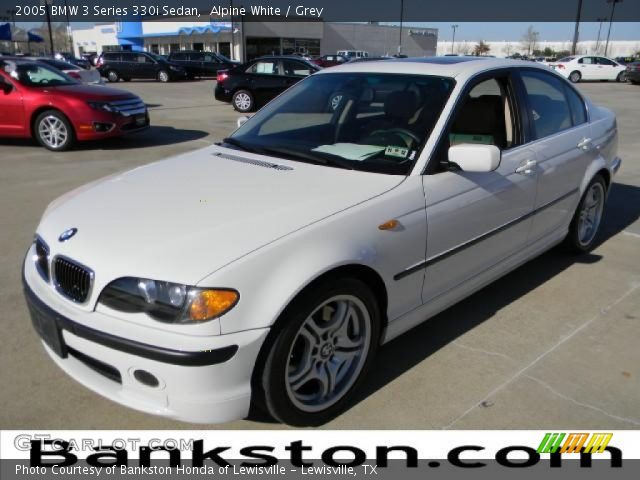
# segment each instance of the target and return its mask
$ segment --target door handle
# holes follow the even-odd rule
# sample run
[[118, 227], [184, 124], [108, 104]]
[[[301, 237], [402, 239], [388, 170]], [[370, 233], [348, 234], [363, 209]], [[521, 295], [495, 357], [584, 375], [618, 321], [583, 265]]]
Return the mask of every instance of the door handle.
[[530, 160], [525, 163], [517, 168], [515, 171], [515, 173], [526, 175], [530, 175], [534, 173], [534, 170], [538, 163], [534, 160]]
[[592, 139], [590, 138], [584, 138], [577, 144], [577, 148], [587, 151], [591, 149], [592, 147]]

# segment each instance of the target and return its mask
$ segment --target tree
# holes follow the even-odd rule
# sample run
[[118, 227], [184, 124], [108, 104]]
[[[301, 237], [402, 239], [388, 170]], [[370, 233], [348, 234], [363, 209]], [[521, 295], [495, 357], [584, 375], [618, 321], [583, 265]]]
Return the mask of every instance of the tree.
[[539, 36], [539, 32], [535, 31], [533, 25], [530, 25], [525, 32], [522, 38], [521, 44], [523, 49], [527, 51], [527, 55], [531, 55], [531, 54], [536, 48], [538, 41]]
[[514, 49], [513, 45], [509, 42], [506, 42], [503, 47], [503, 51], [506, 55], [507, 56], [511, 56], [512, 52], [513, 54]]
[[474, 46], [473, 53], [474, 55], [479, 56], [487, 54], [491, 49], [489, 45], [487, 44], [482, 40], [480, 40], [479, 43]]
[[469, 45], [467, 41], [463, 41], [458, 44], [456, 49], [458, 54], [464, 55], [468, 55], [471, 50], [471, 46]]

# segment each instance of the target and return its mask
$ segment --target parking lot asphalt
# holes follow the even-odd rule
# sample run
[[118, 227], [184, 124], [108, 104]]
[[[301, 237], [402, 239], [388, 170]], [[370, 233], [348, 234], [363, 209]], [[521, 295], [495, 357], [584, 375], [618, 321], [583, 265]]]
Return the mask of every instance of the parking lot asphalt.
[[[573, 258], [555, 250], [534, 260], [457, 305], [383, 347], [364, 388], [355, 404], [326, 427], [331, 428], [454, 429], [640, 429], [640, 169], [640, 87], [626, 84], [592, 83], [578, 86], [596, 102], [616, 111], [620, 135], [619, 153], [624, 162], [609, 196], [600, 244], [591, 254]], [[153, 127], [145, 133], [102, 143], [88, 144], [67, 153], [51, 153], [28, 141], [0, 140], [0, 376], [0, 429], [177, 429], [205, 427], [177, 422], [130, 410], [98, 396], [65, 375], [49, 360], [32, 328], [21, 292], [20, 265], [43, 210], [52, 199], [75, 187], [109, 174], [206, 146], [233, 131], [238, 114], [229, 106], [213, 100], [213, 81], [160, 84], [152, 82], [121, 83], [117, 86], [137, 93], [148, 104]], [[282, 428], [261, 418], [218, 425], [211, 428]]]

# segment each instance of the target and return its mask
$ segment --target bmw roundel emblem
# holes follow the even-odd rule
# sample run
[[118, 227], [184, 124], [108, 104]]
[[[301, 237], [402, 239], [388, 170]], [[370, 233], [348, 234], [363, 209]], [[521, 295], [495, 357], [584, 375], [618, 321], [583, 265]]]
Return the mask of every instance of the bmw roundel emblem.
[[58, 239], [60, 242], [64, 242], [70, 239], [77, 233], [78, 229], [74, 227], [75, 228], [72, 228], [68, 229], [61, 233]]

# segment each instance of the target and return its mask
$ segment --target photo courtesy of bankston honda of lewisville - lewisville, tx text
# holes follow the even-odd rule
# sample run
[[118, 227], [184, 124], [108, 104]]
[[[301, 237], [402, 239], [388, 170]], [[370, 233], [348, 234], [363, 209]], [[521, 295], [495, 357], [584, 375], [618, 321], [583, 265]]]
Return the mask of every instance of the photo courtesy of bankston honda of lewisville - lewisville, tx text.
[[1, 305], [0, 472], [2, 477], [245, 476], [415, 477], [477, 474], [494, 477], [528, 470], [545, 476], [633, 471], [639, 462], [640, 354], [635, 346], [640, 315], [640, 188], [637, 155], [640, 55], [640, 3], [629, 0], [584, 0], [523, 2], [454, 0], [445, 4], [429, 0], [291, 2], [287, 0], [137, 2], [130, 0], [49, 0], [35, 3], [0, 0], [0, 137]]

